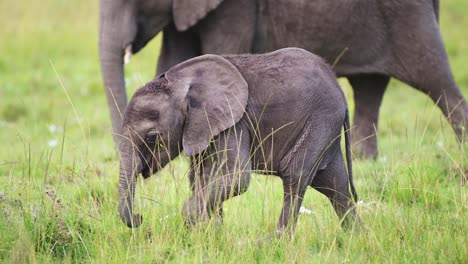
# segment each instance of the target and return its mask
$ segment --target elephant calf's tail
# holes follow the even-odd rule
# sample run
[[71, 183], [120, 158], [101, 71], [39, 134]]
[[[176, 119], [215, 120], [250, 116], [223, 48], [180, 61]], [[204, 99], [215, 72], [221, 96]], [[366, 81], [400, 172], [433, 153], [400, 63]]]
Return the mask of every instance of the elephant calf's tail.
[[356, 203], [357, 201], [358, 203], [358, 196], [355, 189], [353, 179], [352, 161], [351, 152], [350, 130], [349, 113], [348, 108], [346, 111], [345, 121], [343, 126], [344, 126], [345, 147], [346, 149], [346, 156], [348, 171], [349, 185], [350, 183], [351, 192]]

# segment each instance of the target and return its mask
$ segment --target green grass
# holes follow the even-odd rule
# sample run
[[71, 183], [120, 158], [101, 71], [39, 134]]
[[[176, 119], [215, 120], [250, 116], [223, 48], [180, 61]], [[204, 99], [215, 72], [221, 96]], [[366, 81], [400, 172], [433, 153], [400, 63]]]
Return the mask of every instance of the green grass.
[[[7, 1], [0, 2], [0, 210], [0, 262], [20, 263], [43, 262], [157, 263], [162, 262], [208, 262], [212, 263], [287, 262], [314, 263], [363, 262], [468, 263], [466, 178], [468, 169], [467, 147], [458, 148], [450, 127], [429, 98], [394, 80], [387, 91], [381, 111], [380, 140], [380, 158], [376, 161], [354, 161], [354, 172], [357, 189], [363, 202], [357, 208], [369, 232], [354, 233], [339, 229], [337, 218], [327, 200], [312, 189], [308, 191], [303, 206], [314, 212], [300, 215], [296, 235], [290, 240], [282, 240], [258, 247], [253, 242], [274, 230], [281, 209], [282, 193], [281, 181], [273, 177], [254, 176], [248, 193], [225, 203], [225, 221], [221, 227], [210, 223], [191, 230], [185, 228], [179, 211], [189, 194], [186, 159], [180, 157], [160, 174], [138, 184], [137, 211], [143, 214], [144, 222], [140, 228], [132, 230], [122, 224], [117, 214], [118, 159], [113, 147], [109, 116], [100, 77], [97, 48], [97, 1]], [[468, 1], [448, 0], [441, 3], [441, 26], [455, 77], [464, 95], [468, 98], [468, 72], [465, 67], [468, 56], [467, 16]], [[159, 43], [157, 39], [135, 57], [125, 70], [130, 93], [153, 77]], [[352, 91], [343, 79], [342, 85], [352, 107]]]

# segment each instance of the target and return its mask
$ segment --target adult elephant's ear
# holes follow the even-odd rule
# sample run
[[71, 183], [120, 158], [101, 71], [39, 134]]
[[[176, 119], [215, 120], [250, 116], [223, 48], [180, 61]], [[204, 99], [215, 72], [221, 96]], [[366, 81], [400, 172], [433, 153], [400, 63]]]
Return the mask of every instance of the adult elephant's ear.
[[201, 19], [205, 17], [207, 13], [216, 8], [223, 0], [173, 0], [173, 16], [174, 20], [177, 30], [182, 31], [186, 30], [197, 23]]
[[177, 65], [169, 70], [165, 75], [171, 88], [175, 100], [180, 100], [182, 105], [187, 107], [186, 121], [184, 126], [182, 140], [184, 151], [186, 155], [191, 156], [199, 153], [208, 147], [210, 140], [221, 132], [235, 125], [243, 116], [248, 99], [248, 87], [247, 83], [237, 68], [228, 61], [220, 56], [214, 55], [204, 55], [189, 60]]

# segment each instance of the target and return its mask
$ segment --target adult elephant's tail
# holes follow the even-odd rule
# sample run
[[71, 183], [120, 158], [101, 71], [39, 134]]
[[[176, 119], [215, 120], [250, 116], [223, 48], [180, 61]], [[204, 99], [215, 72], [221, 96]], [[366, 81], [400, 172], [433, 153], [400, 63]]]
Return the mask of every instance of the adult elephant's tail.
[[343, 127], [344, 125], [344, 133], [345, 141], [346, 155], [348, 174], [349, 182], [351, 190], [351, 192], [356, 203], [357, 201], [358, 203], [358, 196], [355, 189], [353, 179], [352, 161], [351, 152], [350, 129], [349, 112], [347, 108], [346, 112], [345, 121]]

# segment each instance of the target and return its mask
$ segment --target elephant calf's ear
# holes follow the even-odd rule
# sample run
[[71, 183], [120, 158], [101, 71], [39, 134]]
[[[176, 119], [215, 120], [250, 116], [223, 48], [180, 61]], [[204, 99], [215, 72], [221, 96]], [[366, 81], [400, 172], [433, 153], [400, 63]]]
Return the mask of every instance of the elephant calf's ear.
[[244, 114], [248, 98], [248, 86], [245, 80], [239, 71], [228, 60], [216, 55], [205, 55], [187, 61], [176, 66], [167, 72], [168, 79], [185, 95], [187, 104], [187, 114], [186, 121], [183, 132], [183, 144], [184, 152], [189, 156], [199, 153], [208, 147], [210, 140], [221, 132], [233, 126], [241, 119]]
[[200, 20], [204, 18], [207, 14], [209, 12], [217, 7], [223, 0], [173, 0], [173, 12], [174, 22], [178, 31], [184, 31], [194, 25]]

